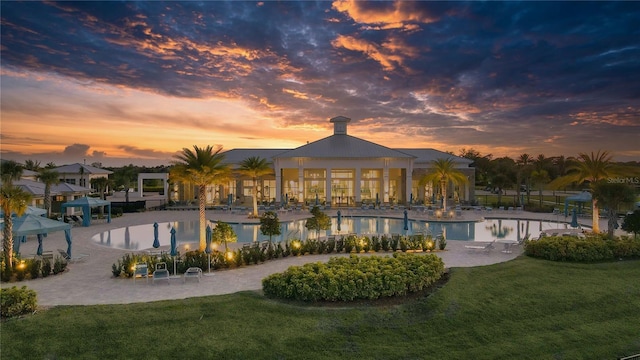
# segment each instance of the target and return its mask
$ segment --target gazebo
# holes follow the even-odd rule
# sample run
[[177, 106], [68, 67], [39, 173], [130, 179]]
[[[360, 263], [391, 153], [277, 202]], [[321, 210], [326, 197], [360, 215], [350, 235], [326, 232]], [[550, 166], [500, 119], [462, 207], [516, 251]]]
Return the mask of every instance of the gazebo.
[[565, 200], [564, 211], [565, 217], [567, 217], [569, 213], [569, 209], [568, 208], [569, 202], [585, 203], [593, 201], [592, 200], [592, 196], [590, 192], [584, 191], [579, 194], [574, 195], [566, 197]]
[[[14, 242], [14, 248], [16, 252], [19, 252], [20, 242], [22, 238], [31, 235], [38, 235], [39, 251], [42, 249], [42, 240], [43, 236], [51, 232], [64, 231], [66, 240], [68, 244], [67, 254], [71, 254], [71, 246], [72, 242], [71, 235], [71, 225], [63, 222], [50, 219], [45, 217], [32, 214], [28, 214], [14, 218], [12, 222], [12, 231], [15, 237]], [[5, 227], [3, 223], [1, 227]]]
[[63, 204], [60, 206], [63, 211], [67, 208], [75, 208], [79, 207], [82, 208], [83, 214], [82, 225], [86, 227], [90, 226], [91, 220], [91, 208], [107, 206], [107, 222], [110, 223], [111, 221], [111, 202], [97, 198], [89, 197], [85, 196]]

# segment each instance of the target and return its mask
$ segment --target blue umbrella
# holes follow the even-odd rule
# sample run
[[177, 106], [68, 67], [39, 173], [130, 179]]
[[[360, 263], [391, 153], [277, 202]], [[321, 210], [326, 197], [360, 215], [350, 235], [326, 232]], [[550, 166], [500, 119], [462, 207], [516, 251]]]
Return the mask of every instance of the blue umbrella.
[[172, 227], [170, 231], [171, 235], [170, 240], [170, 255], [172, 256], [176, 256], [177, 254], [176, 236], [176, 232], [175, 228]]
[[318, 206], [319, 204], [319, 197], [317, 192], [316, 191], [315, 201], [315, 205]]
[[285, 204], [288, 204], [289, 200], [288, 194], [285, 194]]
[[207, 225], [206, 230], [206, 244], [205, 253], [208, 254], [208, 271], [210, 274], [211, 264], [211, 255], [212, 249], [211, 251], [212, 231], [210, 225]]
[[410, 199], [409, 204], [412, 205], [413, 203], [413, 193], [410, 194]]
[[404, 225], [404, 230], [408, 230], [408, 214], [407, 210], [404, 210], [404, 217], [403, 221]]
[[341, 231], [341, 212], [342, 211], [338, 210], [337, 215], [337, 231]]
[[234, 195], [230, 194], [228, 196], [228, 206], [232, 206], [233, 200], [233, 196]]
[[41, 234], [37, 234], [38, 245], [37, 252], [36, 254], [40, 256], [42, 255], [43, 251], [43, 244], [42, 246], [43, 235]]
[[376, 195], [376, 205], [379, 206], [380, 204], [379, 198], [379, 194], [377, 192]]
[[154, 229], [154, 238], [153, 247], [156, 248], [160, 247], [159, 237], [158, 230], [158, 226], [159, 226], [157, 222], [156, 221], [153, 225]]
[[206, 246], [205, 253], [210, 254], [211, 252], [212, 233], [212, 230], [210, 226], [208, 225], [207, 224], [206, 231]]
[[577, 213], [575, 207], [572, 212], [572, 218], [571, 223], [570, 225], [574, 228], [580, 227], [579, 226], [577, 218]]
[[[70, 229], [67, 229], [64, 231], [65, 235], [65, 239], [68, 245], [67, 249], [67, 253], [71, 258], [72, 254], [72, 240], [71, 233]], [[110, 242], [110, 232], [109, 234], [109, 244]]]
[[124, 237], [124, 243], [125, 249], [130, 249], [131, 243], [131, 239], [130, 234], [129, 227], [127, 227], [125, 228]]

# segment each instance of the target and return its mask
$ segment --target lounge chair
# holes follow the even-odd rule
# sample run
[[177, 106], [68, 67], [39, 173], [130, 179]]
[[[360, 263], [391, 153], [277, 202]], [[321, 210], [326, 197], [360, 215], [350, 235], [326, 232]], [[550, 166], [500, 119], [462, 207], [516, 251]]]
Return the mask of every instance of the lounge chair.
[[149, 274], [148, 271], [148, 267], [146, 263], [136, 263], [134, 267], [134, 275], [133, 273], [134, 283], [135, 285], [135, 282], [136, 278], [140, 277], [141, 278], [145, 278], [146, 282], [148, 283]]
[[183, 275], [183, 282], [187, 283], [186, 282], [188, 278], [191, 278], [196, 279], [199, 283], [202, 276], [202, 271], [200, 268], [196, 267], [191, 267], [187, 269]]
[[483, 245], [465, 245], [465, 248], [472, 250], [476, 250], [489, 251], [495, 248], [495, 239], [494, 241], [487, 243]]
[[66, 251], [61, 249], [57, 249], [57, 250], [63, 259], [64, 259], [68, 262], [72, 263], [84, 260], [84, 259], [90, 255], [87, 254], [79, 254], [74, 256], [70, 256]]
[[170, 276], [166, 263], [162, 262], [156, 264], [156, 268], [152, 274], [153, 278], [154, 285], [156, 281], [161, 281], [166, 280], [168, 286], [170, 283]]

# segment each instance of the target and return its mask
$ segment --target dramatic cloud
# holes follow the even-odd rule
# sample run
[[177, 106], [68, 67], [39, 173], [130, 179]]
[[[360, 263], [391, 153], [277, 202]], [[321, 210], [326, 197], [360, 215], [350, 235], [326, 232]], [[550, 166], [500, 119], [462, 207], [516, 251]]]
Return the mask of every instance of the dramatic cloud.
[[513, 157], [523, 152], [570, 156], [582, 151], [607, 149], [621, 158], [640, 158], [637, 142], [640, 102], [640, 2], [424, 2], [394, 1], [370, 2], [345, 0], [330, 2], [1, 2], [2, 154], [54, 153], [101, 158], [165, 159], [170, 153], [193, 144], [223, 144], [227, 147], [293, 147], [329, 135], [328, 118], [341, 114], [352, 118], [349, 133], [389, 146], [435, 147], [456, 152], [462, 147]]

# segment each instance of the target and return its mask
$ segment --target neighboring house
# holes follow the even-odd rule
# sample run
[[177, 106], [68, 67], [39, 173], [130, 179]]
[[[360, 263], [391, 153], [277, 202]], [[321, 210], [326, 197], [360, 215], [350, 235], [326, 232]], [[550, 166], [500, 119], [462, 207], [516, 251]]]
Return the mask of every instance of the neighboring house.
[[[334, 124], [334, 134], [294, 149], [234, 149], [224, 152], [226, 162], [236, 169], [241, 161], [253, 156], [265, 158], [273, 163], [273, 175], [263, 176], [259, 187], [258, 200], [279, 203], [286, 201], [312, 203], [316, 200], [334, 206], [356, 206], [360, 204], [373, 202], [407, 204], [411, 199], [427, 203], [433, 201], [435, 189], [430, 186], [419, 187], [420, 177], [429, 171], [434, 160], [442, 158], [453, 158], [458, 170], [468, 176], [468, 183], [459, 187], [451, 184], [447, 192], [456, 201], [469, 202], [474, 200], [475, 169], [471, 160], [433, 149], [388, 148], [347, 134], [348, 117], [337, 116], [329, 121]], [[247, 177], [237, 176], [234, 180], [207, 187], [207, 205], [226, 204], [229, 194], [235, 202], [249, 203], [246, 199], [253, 196], [253, 180]], [[173, 184], [171, 199], [181, 201], [192, 201], [197, 193], [192, 187], [181, 184]]]
[[[60, 213], [61, 209], [60, 204], [73, 200], [79, 197], [85, 196], [91, 192], [91, 189], [70, 184], [64, 183], [59, 183], [51, 186], [52, 206], [52, 213]], [[30, 205], [41, 208], [44, 208], [44, 202], [45, 184], [38, 181], [23, 178], [19, 180], [15, 181], [14, 185], [19, 187], [32, 196], [32, 201]]]
[[102, 178], [100, 177], [108, 178], [112, 171], [78, 163], [62, 166], [52, 169], [59, 173], [60, 181], [69, 184], [89, 188], [91, 189], [91, 180], [97, 178]]

